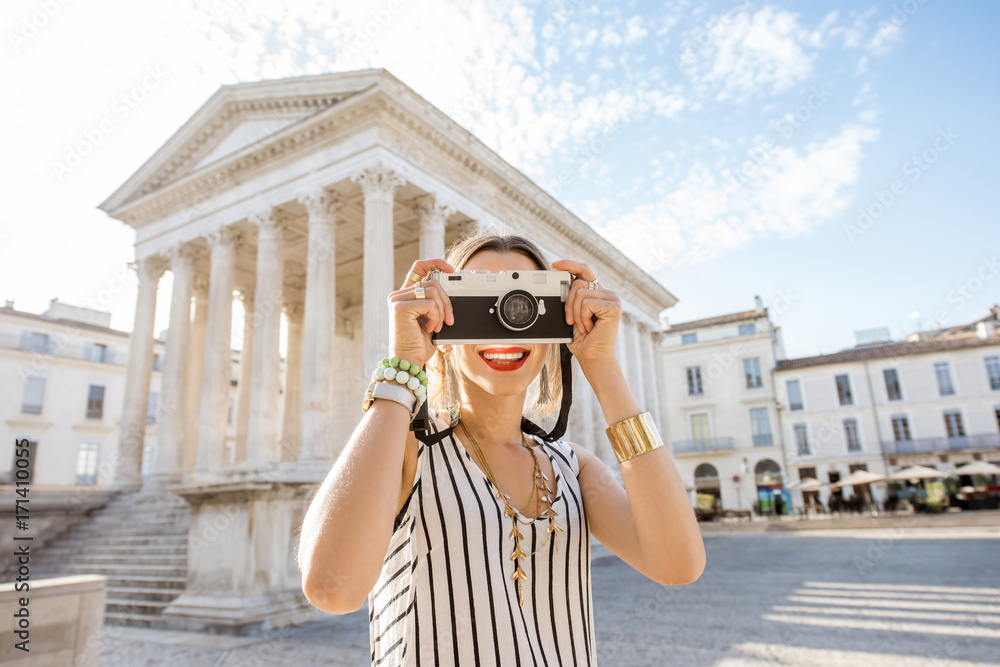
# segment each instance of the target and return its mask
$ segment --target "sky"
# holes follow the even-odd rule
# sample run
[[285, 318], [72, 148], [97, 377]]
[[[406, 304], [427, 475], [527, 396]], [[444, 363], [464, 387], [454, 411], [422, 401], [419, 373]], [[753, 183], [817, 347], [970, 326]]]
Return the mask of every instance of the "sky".
[[[0, 222], [0, 293], [20, 310], [43, 312], [51, 299], [110, 311], [113, 328], [132, 330], [137, 282], [126, 264], [134, 258], [134, 230], [96, 208], [146, 161], [221, 85], [382, 66], [477, 137], [626, 253], [680, 300], [663, 314], [675, 323], [753, 308], [758, 294], [781, 327], [790, 358], [832, 352], [854, 345], [854, 331], [886, 326], [894, 336], [981, 319], [1000, 298], [1000, 226], [997, 222], [1000, 140], [995, 124], [1000, 110], [1000, 46], [995, 38], [1000, 6], [986, 2], [923, 0], [887, 2], [631, 2], [439, 0], [385, 0], [341, 2], [204, 0], [142, 4], [120, 0], [17, 0], [4, 4], [0, 50], [0, 126], [5, 128], [0, 168], [5, 207]], [[170, 273], [160, 283], [155, 331], [168, 327]]]

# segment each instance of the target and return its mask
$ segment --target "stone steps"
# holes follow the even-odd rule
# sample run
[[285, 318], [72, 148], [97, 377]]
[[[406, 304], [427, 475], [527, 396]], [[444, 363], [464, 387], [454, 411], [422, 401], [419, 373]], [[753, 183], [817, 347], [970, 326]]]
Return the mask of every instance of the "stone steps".
[[184, 592], [187, 576], [188, 529], [190, 518], [187, 503], [172, 494], [143, 495], [133, 492], [119, 495], [83, 522], [68, 528], [48, 543], [33, 560], [33, 576], [64, 576], [70, 574], [98, 574], [107, 577], [107, 589], [105, 623], [155, 628], [160, 614], [175, 598]]

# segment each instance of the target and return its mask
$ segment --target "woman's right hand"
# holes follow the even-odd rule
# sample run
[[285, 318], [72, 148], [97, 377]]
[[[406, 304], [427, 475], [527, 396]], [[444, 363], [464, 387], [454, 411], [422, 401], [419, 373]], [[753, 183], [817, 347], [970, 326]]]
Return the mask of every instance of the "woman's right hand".
[[[433, 355], [436, 346], [431, 342], [432, 333], [439, 333], [444, 325], [454, 325], [454, 319], [451, 301], [437, 280], [421, 280], [425, 296], [424, 300], [415, 298], [416, 282], [407, 278], [401, 288], [391, 293], [388, 298], [393, 332], [393, 356], [423, 366]], [[450, 274], [456, 269], [442, 259], [417, 260], [410, 270], [425, 277], [434, 267]]]

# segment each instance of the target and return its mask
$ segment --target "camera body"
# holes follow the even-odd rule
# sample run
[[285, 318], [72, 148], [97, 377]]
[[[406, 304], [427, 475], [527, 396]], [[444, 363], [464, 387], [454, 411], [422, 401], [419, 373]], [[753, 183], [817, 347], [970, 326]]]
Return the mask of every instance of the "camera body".
[[573, 326], [565, 322], [565, 306], [573, 276], [567, 271], [543, 270], [506, 270], [495, 273], [485, 270], [459, 270], [449, 274], [433, 268], [426, 279], [436, 279], [451, 300], [455, 325], [444, 324], [440, 333], [432, 334], [432, 342], [436, 344], [476, 344], [488, 342], [553, 343], [568, 343], [573, 341]]

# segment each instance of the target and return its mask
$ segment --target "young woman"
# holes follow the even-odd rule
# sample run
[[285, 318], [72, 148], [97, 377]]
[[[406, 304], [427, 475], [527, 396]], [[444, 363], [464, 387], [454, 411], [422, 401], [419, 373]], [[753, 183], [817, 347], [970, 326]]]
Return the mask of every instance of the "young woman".
[[[590, 534], [638, 571], [662, 585], [693, 583], [706, 564], [702, 538], [678, 471], [642, 406], [638, 405], [613, 352], [622, 308], [618, 296], [602, 286], [588, 265], [565, 259], [548, 264], [535, 243], [518, 236], [474, 235], [453, 246], [447, 260], [417, 260], [402, 287], [388, 296], [394, 335], [391, 356], [409, 363], [385, 363], [376, 375], [395, 395], [365, 400], [369, 408], [309, 507], [302, 527], [298, 558], [306, 597], [319, 609], [339, 614], [355, 611], [368, 601], [373, 665], [596, 665], [590, 574]], [[620, 466], [624, 489], [601, 459], [576, 444], [560, 440], [550, 442], [522, 432], [522, 415], [536, 423], [558, 411], [562, 397], [559, 349], [555, 344], [433, 345], [430, 335], [455, 322], [450, 300], [437, 281], [423, 279], [431, 269], [537, 270], [553, 268], [574, 275], [564, 314], [575, 331], [569, 347], [598, 398]], [[454, 427], [450, 434], [428, 446], [409, 430], [413, 409], [425, 391], [434, 419], [431, 431]], [[425, 390], [419, 381], [391, 387], [400, 368], [410, 365], [416, 373], [427, 363]], [[413, 389], [417, 402], [405, 400], [405, 387]]]

